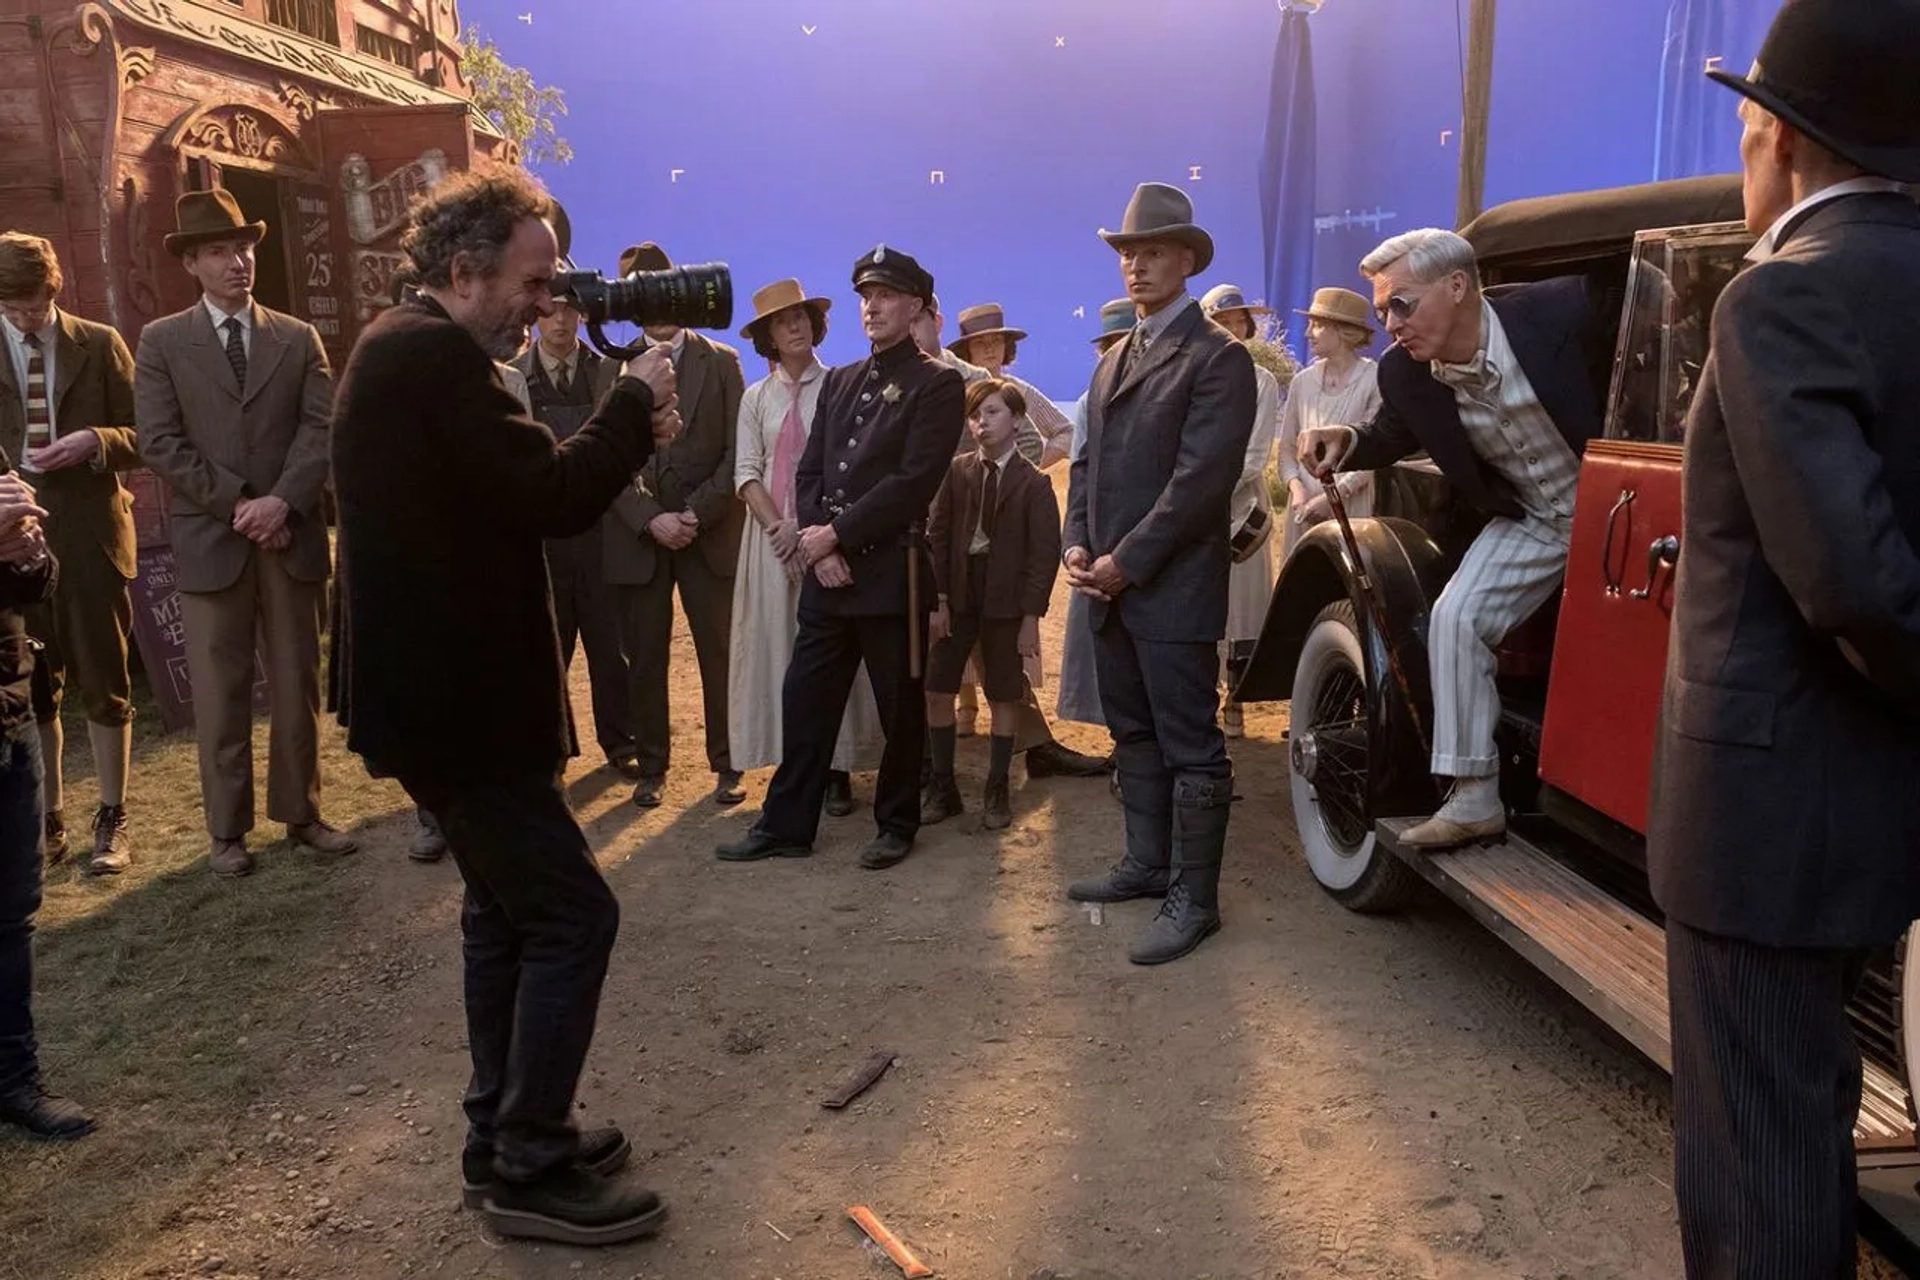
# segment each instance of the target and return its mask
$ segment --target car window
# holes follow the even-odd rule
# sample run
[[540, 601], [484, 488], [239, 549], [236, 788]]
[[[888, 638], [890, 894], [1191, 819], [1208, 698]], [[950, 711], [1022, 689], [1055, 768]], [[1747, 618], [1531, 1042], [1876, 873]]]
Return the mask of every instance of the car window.
[[1627, 285], [1626, 313], [1619, 334], [1606, 432], [1607, 438], [1679, 444], [1707, 354], [1712, 311], [1723, 288], [1742, 267], [1753, 238], [1735, 223], [1708, 227], [1644, 232], [1637, 238]]

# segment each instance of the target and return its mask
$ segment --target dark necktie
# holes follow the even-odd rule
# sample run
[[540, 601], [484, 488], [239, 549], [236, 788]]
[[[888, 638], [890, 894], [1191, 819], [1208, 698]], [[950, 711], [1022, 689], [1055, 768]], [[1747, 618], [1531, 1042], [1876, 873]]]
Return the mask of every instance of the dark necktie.
[[997, 509], [1000, 466], [996, 463], [988, 462], [985, 468], [980, 526], [982, 532], [991, 542]]
[[225, 353], [234, 373], [238, 387], [244, 391], [246, 386], [247, 368], [247, 358], [243, 337], [243, 326], [237, 318], [229, 317], [222, 324], [226, 330]]
[[26, 397], [27, 450], [48, 447], [53, 441], [49, 394], [46, 382], [44, 357], [40, 338], [37, 332], [23, 335], [28, 354]]
[[567, 396], [570, 392], [572, 378], [567, 364], [562, 363], [557, 366], [555, 379], [556, 389], [561, 397]]

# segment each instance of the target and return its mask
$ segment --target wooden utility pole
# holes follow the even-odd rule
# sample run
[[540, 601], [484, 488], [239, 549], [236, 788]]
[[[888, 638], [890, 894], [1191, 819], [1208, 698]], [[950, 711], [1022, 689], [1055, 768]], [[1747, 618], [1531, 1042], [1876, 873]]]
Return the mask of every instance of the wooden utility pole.
[[1481, 212], [1485, 193], [1485, 175], [1490, 113], [1497, 0], [1471, 0], [1464, 74], [1461, 144], [1455, 225], [1463, 227]]

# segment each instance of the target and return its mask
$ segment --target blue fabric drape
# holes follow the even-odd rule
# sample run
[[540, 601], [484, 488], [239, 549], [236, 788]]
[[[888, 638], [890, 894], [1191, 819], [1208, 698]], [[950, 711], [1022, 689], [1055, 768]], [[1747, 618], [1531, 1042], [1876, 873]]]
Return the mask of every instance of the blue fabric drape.
[[1736, 116], [1737, 96], [1705, 76], [1708, 59], [1719, 58], [1717, 65], [1742, 74], [1750, 67], [1779, 6], [1779, 0], [1672, 0], [1668, 10], [1653, 175], [1656, 180], [1736, 171], [1739, 167], [1738, 143], [1741, 127]]
[[1274, 54], [1260, 171], [1260, 184], [1264, 234], [1266, 302], [1284, 317], [1291, 317], [1291, 309], [1308, 305], [1312, 289], [1317, 170], [1315, 100], [1311, 40], [1306, 13], [1290, 10], [1282, 14]]

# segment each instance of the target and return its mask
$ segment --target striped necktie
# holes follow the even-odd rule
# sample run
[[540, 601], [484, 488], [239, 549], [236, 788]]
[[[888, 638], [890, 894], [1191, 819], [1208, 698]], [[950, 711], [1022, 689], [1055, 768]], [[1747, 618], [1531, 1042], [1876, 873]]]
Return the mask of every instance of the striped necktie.
[[40, 336], [35, 332], [23, 336], [28, 352], [26, 398], [26, 446], [29, 451], [45, 448], [53, 443], [53, 435], [49, 396], [45, 373], [45, 363]]
[[230, 317], [223, 321], [222, 327], [226, 329], [225, 352], [236, 378], [237, 385], [244, 392], [247, 376], [247, 357], [243, 339], [243, 327], [238, 318]]

